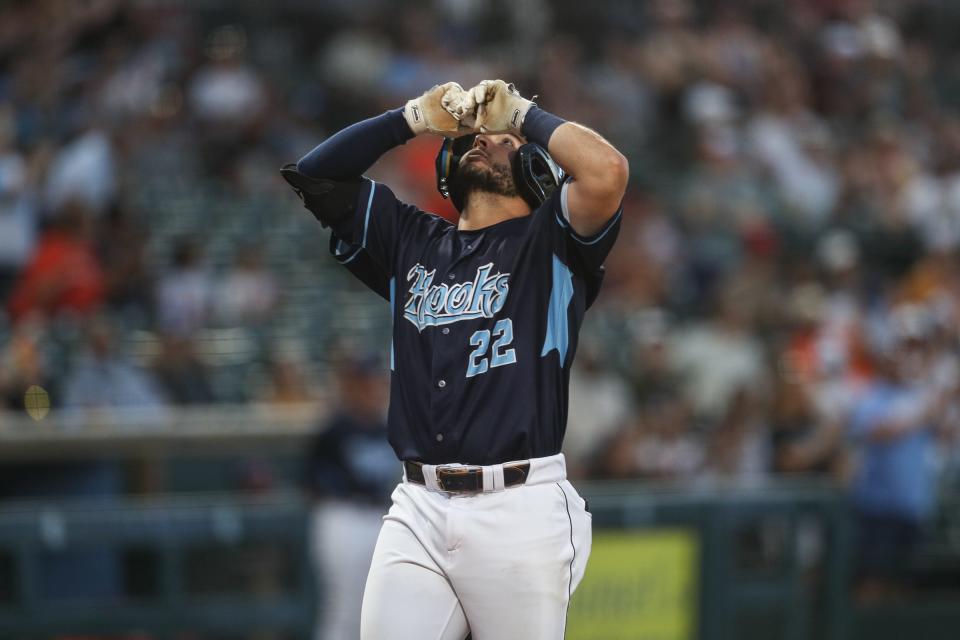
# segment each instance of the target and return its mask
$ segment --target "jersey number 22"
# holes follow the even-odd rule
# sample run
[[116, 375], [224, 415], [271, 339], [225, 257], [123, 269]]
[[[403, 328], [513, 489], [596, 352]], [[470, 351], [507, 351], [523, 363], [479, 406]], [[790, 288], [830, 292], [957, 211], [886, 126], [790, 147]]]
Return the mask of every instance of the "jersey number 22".
[[[497, 322], [491, 334], [491, 330], [478, 330], [471, 337], [469, 343], [477, 348], [470, 353], [466, 375], [467, 378], [487, 372], [489, 368], [516, 363], [516, 354], [513, 348], [505, 349], [513, 342], [513, 333], [512, 320], [508, 318]], [[492, 337], [494, 338], [490, 357], [486, 356]]]

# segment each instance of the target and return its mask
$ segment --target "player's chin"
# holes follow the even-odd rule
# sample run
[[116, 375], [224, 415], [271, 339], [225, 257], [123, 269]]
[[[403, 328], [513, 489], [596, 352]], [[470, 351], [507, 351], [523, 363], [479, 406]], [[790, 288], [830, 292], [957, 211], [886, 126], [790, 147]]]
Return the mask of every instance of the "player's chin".
[[470, 163], [461, 167], [457, 177], [458, 187], [462, 189], [464, 193], [474, 190], [508, 196], [514, 196], [518, 193], [509, 167], [504, 165], [480, 163]]
[[491, 168], [489, 163], [477, 161], [484, 159], [481, 157], [476, 159], [472, 158], [468, 159], [460, 167], [458, 173], [458, 178], [471, 182], [481, 181], [489, 175]]

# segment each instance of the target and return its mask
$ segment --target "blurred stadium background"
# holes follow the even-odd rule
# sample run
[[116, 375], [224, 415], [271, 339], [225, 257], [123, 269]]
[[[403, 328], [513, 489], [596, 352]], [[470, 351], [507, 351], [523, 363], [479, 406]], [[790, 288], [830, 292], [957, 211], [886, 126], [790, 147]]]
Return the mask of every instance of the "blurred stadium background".
[[[566, 452], [574, 480], [591, 501], [595, 525], [594, 558], [571, 610], [568, 638], [657, 640], [957, 638], [960, 622], [960, 457], [958, 423], [960, 282], [960, 5], [948, 0], [669, 0], [596, 2], [529, 0], [346, 1], [9, 0], [0, 4], [0, 477], [0, 638], [308, 638], [324, 615], [322, 579], [311, 560], [310, 510], [326, 501], [351, 497], [323, 483], [322, 460], [307, 454], [350, 393], [350, 368], [388, 350], [388, 306], [359, 287], [327, 255], [327, 237], [280, 179], [277, 169], [346, 124], [396, 106], [439, 81], [505, 77], [552, 112], [594, 126], [630, 157], [632, 175], [621, 237], [609, 261], [606, 286], [588, 319], [574, 372]], [[373, 174], [423, 209], [454, 215], [433, 189], [434, 140], [418, 139], [382, 159]]]

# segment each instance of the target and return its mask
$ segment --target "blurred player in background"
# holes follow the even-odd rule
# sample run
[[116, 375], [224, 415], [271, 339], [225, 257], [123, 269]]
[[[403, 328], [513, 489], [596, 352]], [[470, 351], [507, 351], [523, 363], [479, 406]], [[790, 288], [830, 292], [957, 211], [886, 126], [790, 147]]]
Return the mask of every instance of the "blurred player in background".
[[389, 496], [399, 477], [394, 455], [388, 443], [385, 418], [386, 388], [381, 362], [373, 356], [358, 356], [341, 361], [336, 371], [339, 387], [338, 409], [323, 425], [311, 445], [306, 472], [306, 488], [315, 502], [312, 523], [311, 550], [318, 578], [321, 601], [315, 640], [354, 640], [359, 637], [360, 609], [366, 577], [384, 512], [389, 504]]

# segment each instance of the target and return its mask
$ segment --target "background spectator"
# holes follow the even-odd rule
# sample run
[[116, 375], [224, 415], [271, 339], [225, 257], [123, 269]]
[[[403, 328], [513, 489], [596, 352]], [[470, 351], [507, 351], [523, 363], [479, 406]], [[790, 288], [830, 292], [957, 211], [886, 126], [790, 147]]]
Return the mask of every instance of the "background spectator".
[[173, 335], [161, 336], [160, 352], [152, 364], [152, 372], [165, 395], [173, 404], [182, 405], [198, 404], [205, 405], [214, 403], [216, 399], [207, 369], [196, 352], [193, 340], [189, 337]]
[[8, 309], [13, 320], [17, 321], [34, 311], [49, 318], [61, 314], [88, 315], [98, 310], [104, 299], [106, 286], [104, 272], [95, 251], [92, 234], [94, 221], [90, 213], [78, 202], [70, 201], [41, 237], [35, 252], [17, 280], [8, 302]]
[[26, 263], [34, 250], [37, 232], [37, 199], [31, 181], [31, 173], [27, 157], [15, 147], [15, 132], [14, 113], [9, 105], [0, 105], [0, 299], [5, 299], [18, 272]]
[[184, 237], [179, 240], [173, 249], [171, 269], [158, 280], [157, 293], [158, 326], [165, 332], [185, 336], [190, 336], [209, 323], [212, 307], [214, 294], [214, 283], [208, 270], [203, 263], [201, 249], [197, 242], [191, 238]]
[[897, 590], [896, 572], [919, 543], [933, 512], [936, 496], [934, 469], [929, 463], [937, 426], [942, 424], [946, 398], [931, 376], [928, 366], [932, 355], [929, 350], [930, 322], [922, 310], [913, 306], [897, 307], [887, 334], [876, 348], [878, 375], [855, 405], [849, 433], [856, 445], [857, 467], [852, 484], [852, 496], [859, 520], [860, 583], [859, 596], [867, 601], [891, 595], [890, 590]]
[[217, 285], [214, 306], [214, 314], [221, 323], [228, 325], [260, 325], [275, 311], [279, 301], [279, 287], [272, 274], [264, 268], [262, 252], [251, 244], [240, 248], [237, 253], [234, 265]]
[[122, 407], [138, 410], [139, 415], [149, 420], [157, 420], [163, 417], [163, 411], [166, 401], [152, 375], [130, 362], [117, 342], [115, 326], [106, 318], [98, 317], [90, 320], [86, 327], [86, 345], [64, 382], [63, 405], [66, 409], [91, 412], [103, 409]]

